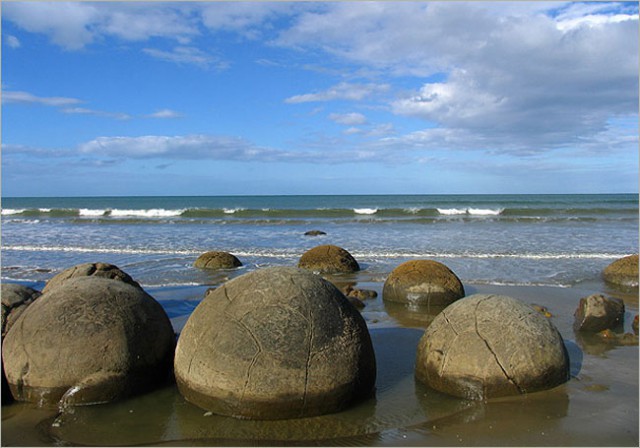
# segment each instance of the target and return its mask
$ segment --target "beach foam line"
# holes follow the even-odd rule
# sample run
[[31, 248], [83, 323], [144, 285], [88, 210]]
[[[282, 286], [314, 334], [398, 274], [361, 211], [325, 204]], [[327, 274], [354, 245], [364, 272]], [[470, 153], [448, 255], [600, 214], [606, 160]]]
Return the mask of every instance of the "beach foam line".
[[[493, 253], [427, 253], [404, 251], [376, 252], [355, 250], [350, 252], [356, 258], [366, 259], [387, 258], [450, 258], [485, 259], [521, 259], [540, 260], [593, 259], [618, 259], [630, 255], [626, 253], [577, 253], [573, 254], [551, 253], [529, 254]], [[183, 249], [153, 249], [131, 248], [100, 248], [57, 246], [48, 246], [10, 245], [3, 247], [3, 250], [37, 252], [68, 252], [91, 253], [138, 254], [146, 255], [150, 254], [167, 255], [201, 255], [205, 250]], [[288, 249], [236, 250], [231, 249], [230, 252], [239, 257], [290, 258], [297, 258], [303, 253], [305, 249]]]

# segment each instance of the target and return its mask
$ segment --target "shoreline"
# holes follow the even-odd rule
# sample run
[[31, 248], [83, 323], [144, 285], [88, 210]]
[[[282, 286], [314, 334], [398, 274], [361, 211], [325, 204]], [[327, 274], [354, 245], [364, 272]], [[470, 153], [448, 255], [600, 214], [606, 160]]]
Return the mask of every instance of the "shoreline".
[[[569, 382], [551, 390], [505, 399], [476, 402], [444, 396], [416, 382], [413, 373], [416, 345], [430, 320], [411, 311], [397, 312], [388, 308], [381, 298], [382, 282], [362, 281], [357, 287], [376, 290], [379, 297], [367, 301], [362, 313], [369, 327], [377, 357], [378, 373], [375, 397], [342, 412], [313, 418], [276, 421], [251, 421], [211, 415], [185, 401], [171, 385], [145, 395], [110, 404], [80, 407], [60, 415], [56, 410], [39, 409], [30, 404], [15, 403], [2, 407], [2, 444], [15, 446], [116, 445], [273, 445], [363, 445], [371, 446], [532, 445], [613, 446], [638, 445], [638, 346], [617, 346], [583, 337], [573, 331], [573, 314], [580, 298], [597, 292], [624, 299], [626, 309], [623, 331], [629, 332], [632, 319], [638, 312], [638, 295], [609, 289], [603, 282], [590, 282], [573, 287], [511, 286], [464, 284], [468, 295], [479, 293], [508, 295], [527, 303], [545, 306], [552, 315], [551, 319], [563, 336], [571, 361], [571, 378]], [[168, 309], [174, 328], [179, 331], [208, 286], [149, 289], [150, 294]]]

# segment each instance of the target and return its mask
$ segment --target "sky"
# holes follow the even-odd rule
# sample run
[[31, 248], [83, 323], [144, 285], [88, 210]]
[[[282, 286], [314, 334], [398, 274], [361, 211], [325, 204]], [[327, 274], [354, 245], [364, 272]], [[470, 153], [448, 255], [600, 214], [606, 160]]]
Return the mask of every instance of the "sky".
[[594, 193], [638, 192], [639, 27], [637, 2], [355, 2], [50, 2], [2, 1], [2, 196], [99, 196], [144, 195]]

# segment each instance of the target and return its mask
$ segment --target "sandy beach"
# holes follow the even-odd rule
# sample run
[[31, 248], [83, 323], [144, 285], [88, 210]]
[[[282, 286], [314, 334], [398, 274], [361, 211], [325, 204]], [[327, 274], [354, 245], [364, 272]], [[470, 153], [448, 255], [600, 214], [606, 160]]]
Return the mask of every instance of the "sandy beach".
[[[369, 282], [365, 274], [341, 280], [361, 280], [357, 287], [377, 290], [378, 298], [368, 301], [363, 313], [368, 325], [376, 353], [378, 374], [375, 397], [340, 413], [311, 418], [275, 421], [251, 421], [213, 415], [186, 402], [173, 384], [148, 394], [111, 404], [78, 407], [61, 412], [55, 409], [38, 409], [33, 404], [15, 403], [2, 407], [2, 446], [112, 446], [157, 445], [182, 446], [287, 445], [446, 446], [638, 446], [638, 346], [620, 346], [592, 337], [585, 337], [573, 331], [573, 314], [580, 298], [598, 292], [623, 299], [626, 307], [624, 331], [631, 332], [631, 323], [638, 310], [638, 292], [626, 293], [614, 290], [599, 282], [584, 283], [571, 288], [526, 286], [466, 285], [467, 294], [486, 293], [509, 295], [526, 303], [545, 306], [552, 315], [551, 319], [563, 336], [571, 360], [571, 381], [551, 390], [522, 396], [477, 402], [447, 396], [425, 387], [413, 378], [416, 346], [430, 320], [429, 316], [396, 307], [388, 307], [381, 299], [382, 282]], [[205, 292], [204, 286], [151, 290], [151, 294], [167, 308], [195, 300]], [[178, 332], [186, 321], [188, 313], [171, 319]]]

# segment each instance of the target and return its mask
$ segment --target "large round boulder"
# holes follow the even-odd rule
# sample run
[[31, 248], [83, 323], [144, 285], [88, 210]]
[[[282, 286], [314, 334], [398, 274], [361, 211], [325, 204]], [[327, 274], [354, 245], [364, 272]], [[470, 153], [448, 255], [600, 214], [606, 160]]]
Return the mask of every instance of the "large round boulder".
[[1, 334], [3, 338], [14, 323], [26, 308], [36, 299], [41, 295], [41, 292], [20, 284], [6, 283], [1, 284], [1, 323], [2, 327]]
[[13, 395], [17, 400], [48, 404], [74, 405], [106, 402], [145, 391], [170, 377], [175, 343], [175, 335], [168, 317], [159, 303], [141, 289], [120, 281], [97, 277], [80, 277], [67, 280], [64, 284], [44, 294], [27, 308], [6, 335], [3, 346], [3, 357], [5, 373]]
[[512, 298], [504, 296], [477, 294], [454, 302], [440, 313], [426, 330], [419, 343], [416, 360], [416, 378], [438, 391], [463, 398], [480, 400], [503, 396], [522, 394], [552, 388], [569, 380], [570, 369], [568, 355], [561, 336], [551, 321], [532, 308]]
[[383, 288], [383, 300], [406, 304], [411, 306], [443, 308], [465, 296], [463, 284], [453, 271], [443, 264], [433, 260], [412, 260], [401, 264], [392, 271], [385, 282]]
[[209, 251], [199, 256], [194, 263], [194, 267], [205, 269], [233, 269], [242, 266], [241, 261], [235, 256], [229, 253], [221, 251]]
[[362, 317], [333, 284], [310, 272], [294, 268], [276, 267], [263, 269], [242, 275], [209, 292], [190, 317], [181, 333], [176, 350], [174, 369], [179, 390], [186, 399], [200, 407], [218, 414], [251, 419], [277, 419], [306, 417], [339, 411], [358, 399], [370, 396], [374, 386], [376, 374], [375, 356], [367, 327]]
[[116, 266], [108, 263], [97, 262], [95, 263], [85, 263], [71, 267], [61, 272], [50, 279], [41, 292], [45, 293], [64, 284], [68, 280], [73, 278], [93, 276], [94, 277], [118, 280], [139, 288], [140, 286], [131, 276]]
[[360, 270], [359, 265], [353, 256], [346, 250], [340, 247], [333, 245], [320, 245], [306, 251], [299, 260], [298, 267], [315, 272], [328, 274], [341, 273], [352, 273]]
[[638, 263], [639, 255], [635, 254], [614, 261], [603, 270], [603, 277], [605, 281], [614, 285], [630, 288], [637, 288], [639, 285], [639, 272]]

